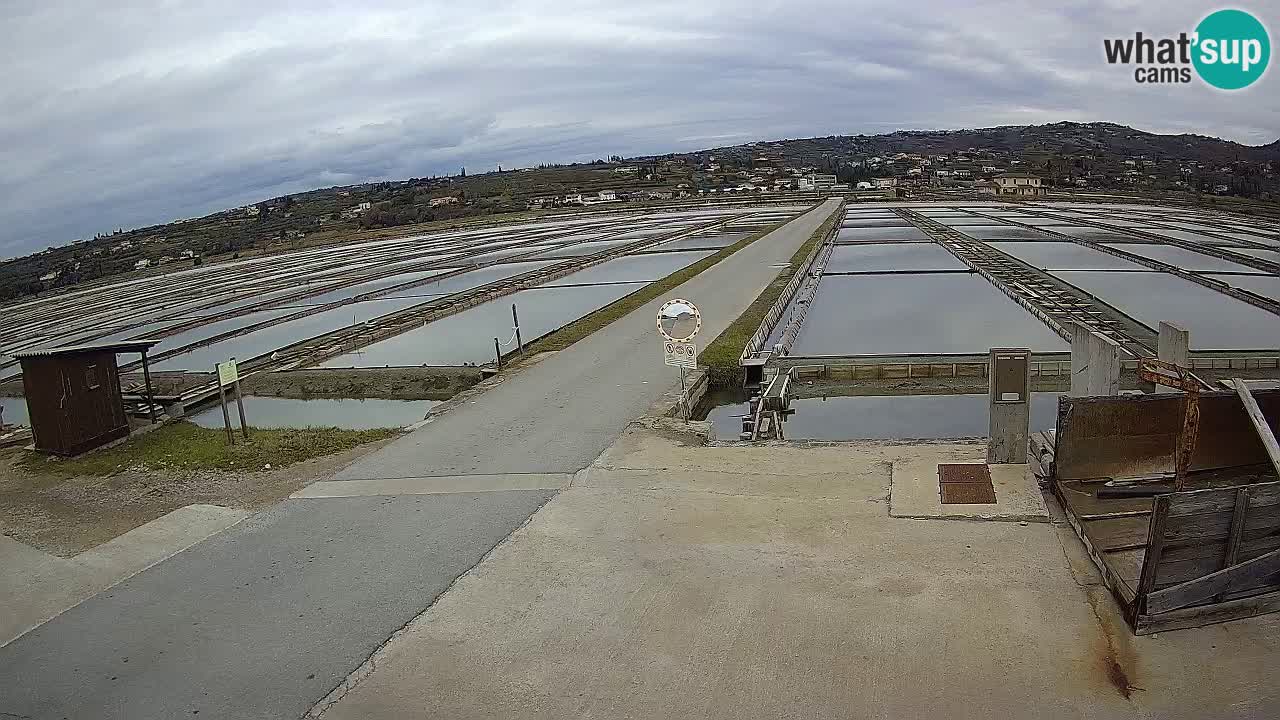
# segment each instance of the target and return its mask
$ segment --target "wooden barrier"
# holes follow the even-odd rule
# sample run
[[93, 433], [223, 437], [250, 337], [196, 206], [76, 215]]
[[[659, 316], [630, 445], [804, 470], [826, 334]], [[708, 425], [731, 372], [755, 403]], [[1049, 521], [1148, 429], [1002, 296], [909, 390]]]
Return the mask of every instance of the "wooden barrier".
[[1280, 481], [1233, 487], [1173, 493], [1156, 497], [1148, 531], [1148, 542], [1132, 612], [1132, 622], [1138, 634], [1200, 625], [1280, 610]]
[[1058, 421], [1047, 463], [1055, 491], [1071, 523], [1137, 635], [1184, 628], [1280, 611], [1280, 485], [1261, 431], [1280, 426], [1280, 390], [1254, 392], [1259, 428], [1236, 393], [1218, 392], [1201, 394], [1202, 431], [1191, 458], [1190, 490], [1172, 493], [1173, 456], [1182, 414], [1181, 394], [1060, 399]]

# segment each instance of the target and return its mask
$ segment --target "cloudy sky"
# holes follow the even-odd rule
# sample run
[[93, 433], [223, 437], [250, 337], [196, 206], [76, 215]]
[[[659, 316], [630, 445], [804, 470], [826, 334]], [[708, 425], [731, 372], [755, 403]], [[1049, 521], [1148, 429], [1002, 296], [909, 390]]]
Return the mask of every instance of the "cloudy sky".
[[[1248, 90], [1226, 95], [1201, 86], [1139, 86], [1129, 71], [1103, 62], [1102, 37], [1187, 32], [1216, 4], [1114, 0], [1057, 4], [923, 0], [911, 2], [702, 2], [691, 0], [620, 3], [367, 0], [347, 3], [223, 0], [215, 3], [0, 0], [0, 257], [15, 256], [103, 231], [190, 217], [291, 192], [340, 184], [526, 165], [695, 149], [758, 139], [1102, 119], [1162, 132], [1198, 132], [1258, 145], [1280, 138], [1280, 94], [1274, 70]], [[1257, 1], [1251, 9], [1273, 28], [1277, 23]]]

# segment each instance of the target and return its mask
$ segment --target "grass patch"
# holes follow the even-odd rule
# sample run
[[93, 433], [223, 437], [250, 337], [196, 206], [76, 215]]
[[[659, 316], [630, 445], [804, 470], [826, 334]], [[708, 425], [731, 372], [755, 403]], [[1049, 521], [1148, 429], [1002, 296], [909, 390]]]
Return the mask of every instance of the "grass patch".
[[262, 470], [267, 463], [274, 469], [301, 461], [350, 449], [362, 444], [390, 437], [399, 432], [395, 429], [351, 430], [332, 428], [283, 429], [257, 429], [250, 426], [250, 438], [247, 443], [237, 432], [235, 446], [226, 445], [225, 430], [202, 428], [189, 422], [181, 421], [164, 426], [111, 448], [71, 459], [58, 459], [30, 452], [20, 461], [26, 469], [36, 473], [63, 476], [106, 476], [128, 468], [152, 470]]
[[529, 345], [526, 349], [530, 355], [541, 352], [562, 350], [603, 328], [647, 303], [665, 294], [785, 224], [789, 220], [783, 220], [757, 232], [653, 283], [545, 336]]
[[762, 323], [769, 309], [780, 296], [785, 287], [800, 268], [808, 254], [818, 245], [835, 224], [843, 218], [842, 213], [837, 212], [827, 219], [793, 255], [788, 264], [740, 316], [702, 350], [699, 356], [700, 365], [707, 366], [712, 387], [731, 384], [740, 371], [739, 360], [747, 343]]

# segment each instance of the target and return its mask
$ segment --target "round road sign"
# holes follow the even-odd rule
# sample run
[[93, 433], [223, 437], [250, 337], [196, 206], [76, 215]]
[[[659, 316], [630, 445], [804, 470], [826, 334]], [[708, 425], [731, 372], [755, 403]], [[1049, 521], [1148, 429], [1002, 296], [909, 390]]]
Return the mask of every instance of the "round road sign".
[[668, 340], [679, 342], [687, 342], [697, 335], [701, 326], [701, 319], [699, 309], [692, 303], [683, 299], [672, 299], [663, 304], [657, 315], [657, 326], [661, 335]]

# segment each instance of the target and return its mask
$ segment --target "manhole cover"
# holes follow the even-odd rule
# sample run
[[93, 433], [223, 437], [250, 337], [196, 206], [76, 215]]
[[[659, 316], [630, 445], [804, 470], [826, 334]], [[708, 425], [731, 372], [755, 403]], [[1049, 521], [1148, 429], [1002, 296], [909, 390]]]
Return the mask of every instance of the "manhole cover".
[[939, 483], [982, 483], [991, 484], [991, 478], [989, 468], [986, 464], [938, 464]]
[[941, 499], [941, 504], [994, 504], [996, 500], [988, 466], [984, 464], [940, 464], [938, 468]]
[[985, 484], [979, 483], [942, 483], [941, 488], [941, 504], [994, 504], [996, 500], [993, 487], [990, 483]]

